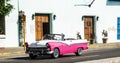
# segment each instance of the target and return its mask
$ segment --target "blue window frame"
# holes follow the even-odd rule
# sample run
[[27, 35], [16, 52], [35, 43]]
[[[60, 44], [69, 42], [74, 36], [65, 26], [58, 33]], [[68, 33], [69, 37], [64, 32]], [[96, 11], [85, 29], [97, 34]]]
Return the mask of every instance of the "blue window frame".
[[118, 17], [117, 20], [117, 39], [120, 40], [120, 17]]

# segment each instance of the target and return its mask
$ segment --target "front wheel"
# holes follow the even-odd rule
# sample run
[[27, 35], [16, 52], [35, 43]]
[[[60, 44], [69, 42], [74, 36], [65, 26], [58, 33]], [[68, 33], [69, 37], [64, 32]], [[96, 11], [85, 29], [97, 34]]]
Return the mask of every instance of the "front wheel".
[[31, 59], [35, 59], [37, 56], [38, 55], [29, 54], [29, 56]]
[[78, 56], [80, 56], [82, 53], [82, 48], [78, 48], [76, 53], [74, 53]]
[[55, 48], [53, 54], [52, 55], [53, 59], [54, 57], [55, 59], [59, 57], [60, 53], [59, 54], [59, 49], [57, 48]]

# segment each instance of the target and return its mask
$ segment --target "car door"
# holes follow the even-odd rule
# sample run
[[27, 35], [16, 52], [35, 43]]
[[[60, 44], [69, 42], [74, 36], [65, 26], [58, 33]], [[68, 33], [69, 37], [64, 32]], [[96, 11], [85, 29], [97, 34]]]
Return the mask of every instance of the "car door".
[[74, 43], [74, 40], [69, 40], [69, 51], [68, 49], [69, 53], [73, 53], [76, 49], [76, 47]]
[[62, 44], [60, 48], [62, 54], [66, 54], [71, 52], [70, 48], [71, 50], [71, 46], [70, 41], [63, 41], [61, 42]]

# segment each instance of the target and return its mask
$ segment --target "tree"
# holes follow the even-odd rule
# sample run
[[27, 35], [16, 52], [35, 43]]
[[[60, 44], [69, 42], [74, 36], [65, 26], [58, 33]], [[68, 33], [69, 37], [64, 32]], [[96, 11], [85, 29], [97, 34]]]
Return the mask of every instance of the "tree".
[[11, 0], [0, 0], [0, 35], [3, 34], [1, 35], [5, 34], [5, 16], [9, 14], [13, 8], [13, 4], [12, 6], [9, 2]]
[[5, 16], [9, 14], [13, 8], [13, 4], [12, 6], [9, 2], [11, 0], [0, 0], [0, 15], [4, 15]]

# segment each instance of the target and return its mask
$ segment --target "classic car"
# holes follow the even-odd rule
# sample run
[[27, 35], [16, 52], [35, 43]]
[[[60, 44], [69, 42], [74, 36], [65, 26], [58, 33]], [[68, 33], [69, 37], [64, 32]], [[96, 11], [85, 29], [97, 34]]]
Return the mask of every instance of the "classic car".
[[58, 57], [63, 55], [66, 54], [70, 53], [74, 53], [78, 56], [81, 55], [83, 50], [87, 50], [88, 48], [88, 43], [86, 39], [82, 39], [78, 40], [73, 38], [64, 38], [64, 35], [62, 34], [48, 34], [44, 35], [43, 39], [40, 41], [29, 44], [28, 45], [26, 48], [26, 53], [29, 54], [29, 57], [32, 58], [32, 59], [38, 57], [36, 56], [45, 55], [50, 55], [54, 58], [58, 58]]

